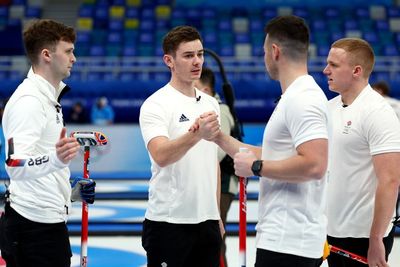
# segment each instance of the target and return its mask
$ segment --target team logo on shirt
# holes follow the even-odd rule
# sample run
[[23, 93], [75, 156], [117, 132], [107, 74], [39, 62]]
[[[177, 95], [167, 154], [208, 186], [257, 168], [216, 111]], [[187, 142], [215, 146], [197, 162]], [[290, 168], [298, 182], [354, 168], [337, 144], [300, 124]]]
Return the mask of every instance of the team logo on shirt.
[[183, 114], [182, 114], [179, 120], [179, 122], [183, 122], [188, 121], [190, 120]]
[[56, 105], [54, 106], [56, 110], [56, 123], [59, 124], [60, 124], [61, 120], [59, 116], [59, 115], [61, 112], [61, 105]]
[[345, 125], [342, 133], [345, 134], [349, 134], [349, 132], [351, 129], [352, 122], [351, 121], [347, 121], [346, 125]]

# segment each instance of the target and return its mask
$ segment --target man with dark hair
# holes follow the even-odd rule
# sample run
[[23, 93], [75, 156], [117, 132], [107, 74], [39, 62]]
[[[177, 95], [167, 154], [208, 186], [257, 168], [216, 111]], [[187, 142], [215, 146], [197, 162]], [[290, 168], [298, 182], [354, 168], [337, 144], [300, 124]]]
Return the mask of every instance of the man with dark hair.
[[[228, 212], [234, 197], [238, 191], [238, 177], [234, 175], [233, 162], [232, 158], [221, 149], [218, 149], [218, 160], [220, 164], [221, 174], [221, 190], [220, 209], [222, 222], [226, 225], [226, 220]], [[235, 126], [234, 118], [233, 117], [228, 106], [222, 102], [215, 90], [215, 76], [211, 68], [203, 67], [200, 79], [195, 84], [196, 88], [216, 98], [220, 107], [220, 111], [221, 131], [226, 134], [230, 135]], [[221, 254], [224, 260], [224, 266], [227, 267], [225, 235], [221, 247]]]
[[[326, 194], [326, 173], [328, 162], [328, 113], [327, 100], [322, 90], [308, 73], [307, 66], [307, 58], [309, 39], [309, 30], [303, 19], [295, 16], [280, 16], [271, 20], [265, 27], [264, 60], [268, 72], [271, 78], [280, 82], [282, 95], [265, 129], [262, 147], [247, 145], [220, 131], [214, 140], [221, 148], [234, 158], [236, 175], [246, 177], [255, 175], [260, 177], [259, 209], [259, 219], [257, 225], [256, 245], [257, 249], [255, 266], [294, 267], [315, 267], [320, 265], [326, 236], [326, 218], [324, 214]], [[248, 152], [238, 152], [241, 147], [248, 148]]]
[[74, 103], [71, 109], [68, 120], [67, 122], [72, 123], [78, 124], [82, 124], [89, 123], [86, 112], [86, 109], [83, 103], [79, 101], [75, 103]]
[[[1, 252], [9, 267], [39, 266], [44, 267], [69, 267], [71, 263], [71, 250], [66, 222], [71, 202], [70, 172], [68, 166], [71, 160], [78, 154], [79, 144], [75, 138], [66, 137], [66, 129], [63, 124], [63, 117], [60, 103], [60, 98], [68, 87], [61, 81], [70, 75], [71, 69], [76, 60], [74, 53], [75, 32], [73, 28], [52, 20], [39, 20], [34, 22], [25, 30], [23, 35], [26, 52], [32, 66], [26, 78], [18, 87], [9, 100], [5, 108], [2, 122], [6, 144], [6, 169], [10, 179], [10, 183], [6, 196], [5, 213], [0, 220], [0, 242]], [[85, 201], [93, 203], [94, 194], [94, 182], [88, 181], [90, 198], [83, 197]], [[83, 179], [76, 179], [74, 190], [79, 194], [84, 185]]]
[[[328, 220], [328, 243], [367, 258], [369, 266], [387, 267], [388, 256], [392, 249], [394, 228], [391, 222], [394, 216], [400, 180], [400, 123], [393, 110], [384, 98], [371, 88], [369, 80], [374, 64], [374, 52], [369, 43], [364, 40], [356, 38], [343, 38], [333, 43], [329, 52], [326, 66], [323, 72], [327, 77], [330, 90], [340, 94], [329, 101], [329, 107], [332, 118], [332, 126], [333, 132], [331, 140], [329, 164], [329, 179], [327, 212]], [[332, 253], [328, 258], [329, 266], [334, 267], [361, 267], [365, 265]]]
[[215, 88], [215, 76], [213, 72], [210, 68], [206, 67], [203, 67], [202, 72], [200, 78], [195, 84], [197, 88], [206, 93], [214, 97], [215, 97], [216, 93]]
[[390, 88], [387, 82], [383, 81], [379, 81], [371, 85], [371, 87], [383, 96], [388, 96], [390, 92]]
[[[146, 100], [141, 107], [139, 120], [142, 134], [152, 163], [152, 176], [150, 181], [148, 206], [143, 225], [142, 244], [146, 252], [149, 267], [169, 266], [178, 267], [218, 267], [219, 261], [221, 240], [223, 228], [219, 213], [219, 200], [220, 184], [218, 171], [217, 146], [212, 142], [206, 141], [213, 139], [218, 132], [220, 127], [218, 122], [219, 110], [218, 102], [212, 97], [195, 88], [194, 84], [200, 77], [204, 60], [204, 51], [200, 35], [195, 28], [187, 26], [178, 26], [167, 33], [163, 40], [164, 55], [163, 60], [171, 72], [171, 78], [168, 84], [157, 91]], [[197, 132], [188, 131], [196, 121], [200, 125]], [[199, 119], [200, 115], [205, 115], [206, 119]]]
[[397, 99], [389, 96], [390, 92], [390, 87], [388, 83], [384, 81], [379, 81], [371, 85], [372, 88], [380, 94], [381, 94], [394, 110], [395, 111], [398, 118], [400, 119], [400, 101]]

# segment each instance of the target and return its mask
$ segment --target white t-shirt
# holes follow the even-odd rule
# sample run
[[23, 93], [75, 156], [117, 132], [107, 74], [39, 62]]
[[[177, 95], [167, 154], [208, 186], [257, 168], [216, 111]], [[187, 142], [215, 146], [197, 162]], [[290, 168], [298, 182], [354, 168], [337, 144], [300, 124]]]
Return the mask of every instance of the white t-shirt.
[[[152, 165], [151, 169], [152, 175], [149, 186], [149, 197], [148, 206], [145, 216], [149, 220], [173, 223], [198, 223], [208, 220], [220, 220], [217, 201], [217, 145], [212, 142], [201, 140], [195, 145], [178, 161], [165, 167], [158, 166], [149, 153]], [[172, 140], [185, 134], [201, 114], [207, 111], [214, 111], [219, 115], [219, 104], [214, 98], [196, 89], [196, 95], [202, 98], [197, 102], [195, 98], [186, 96], [168, 84], [148, 98], [142, 105], [139, 118], [141, 130], [146, 147], [151, 139], [160, 136], [164, 136]]]
[[[395, 113], [384, 98], [376, 92], [368, 85], [359, 95], [352, 104], [343, 109], [340, 95], [329, 101], [329, 106], [332, 117], [333, 131], [330, 152], [328, 198], [327, 214], [328, 218], [328, 235], [335, 237], [369, 238], [374, 211], [375, 193], [377, 185], [377, 178], [373, 167], [372, 156], [383, 153], [392, 152], [400, 152], [400, 123]], [[392, 226], [389, 225], [386, 235]]]
[[[326, 177], [308, 182], [292, 183], [279, 181], [265, 177], [260, 177], [259, 220], [257, 227], [256, 247], [262, 249], [312, 258], [318, 258], [322, 256], [324, 243], [326, 239], [326, 227], [327, 221], [324, 213], [326, 198]], [[327, 98], [311, 76], [306, 75], [298, 78], [290, 85], [282, 96], [265, 129], [262, 150], [262, 160], [282, 160], [297, 154], [296, 147], [305, 142], [316, 139], [328, 139], [328, 117]]]

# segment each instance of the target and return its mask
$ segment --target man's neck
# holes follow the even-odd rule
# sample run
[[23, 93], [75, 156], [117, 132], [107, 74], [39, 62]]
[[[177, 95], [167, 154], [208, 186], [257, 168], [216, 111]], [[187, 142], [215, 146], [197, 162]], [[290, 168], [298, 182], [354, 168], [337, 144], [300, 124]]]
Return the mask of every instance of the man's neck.
[[283, 94], [287, 89], [295, 80], [301, 76], [308, 75], [308, 72], [306, 64], [297, 64], [291, 63], [293, 64], [288, 64], [280, 69], [279, 72], [279, 81], [281, 86], [282, 92]]
[[183, 94], [189, 97], [195, 97], [196, 95], [195, 96], [194, 82], [185, 82], [177, 80], [172, 78], [170, 81], [170, 85], [175, 89], [182, 93]]
[[348, 88], [350, 89], [345, 90], [342, 92], [340, 92], [341, 97], [343, 105], [346, 106], [351, 105], [359, 95], [365, 88], [368, 84], [369, 83], [363, 84], [365, 83], [361, 83]]
[[34, 73], [41, 76], [43, 78], [47, 81], [58, 91], [61, 80], [54, 78], [50, 73], [52, 72], [49, 72], [41, 68], [32, 66], [34, 67], [32, 67]]

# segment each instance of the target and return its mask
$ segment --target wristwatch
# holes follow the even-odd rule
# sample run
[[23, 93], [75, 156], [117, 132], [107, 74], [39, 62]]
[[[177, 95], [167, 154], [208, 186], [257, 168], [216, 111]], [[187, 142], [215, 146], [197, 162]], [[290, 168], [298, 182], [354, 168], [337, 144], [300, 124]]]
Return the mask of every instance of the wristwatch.
[[252, 165], [251, 169], [254, 175], [260, 177], [262, 176], [261, 173], [262, 168], [263, 164], [263, 160], [255, 160]]

